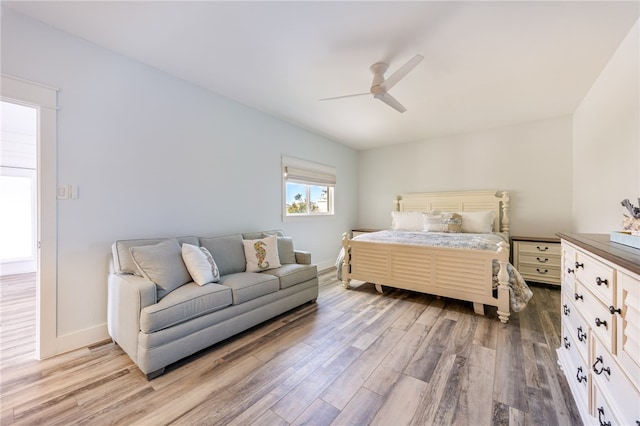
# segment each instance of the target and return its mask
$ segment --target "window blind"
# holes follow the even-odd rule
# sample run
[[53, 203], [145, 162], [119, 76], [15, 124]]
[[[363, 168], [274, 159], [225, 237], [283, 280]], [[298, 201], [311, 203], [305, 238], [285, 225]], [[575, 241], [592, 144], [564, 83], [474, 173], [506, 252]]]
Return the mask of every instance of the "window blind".
[[285, 180], [288, 182], [292, 182], [312, 185], [327, 186], [336, 186], [336, 173], [335, 168], [317, 163], [307, 161], [288, 157], [283, 157], [283, 164]]

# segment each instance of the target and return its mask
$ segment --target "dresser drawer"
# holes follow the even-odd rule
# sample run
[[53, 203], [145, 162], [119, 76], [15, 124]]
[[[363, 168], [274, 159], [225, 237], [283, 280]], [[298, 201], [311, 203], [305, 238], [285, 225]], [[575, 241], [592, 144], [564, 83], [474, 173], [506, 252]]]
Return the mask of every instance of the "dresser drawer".
[[576, 277], [579, 281], [595, 294], [608, 306], [613, 303], [613, 297], [615, 289], [615, 277], [614, 270], [607, 265], [582, 252], [578, 251], [576, 253], [575, 271]]
[[581, 357], [574, 340], [571, 335], [562, 333], [562, 342], [558, 352], [558, 356], [559, 360], [575, 399], [581, 413], [587, 413], [589, 409], [589, 403], [591, 396], [591, 385], [592, 375], [588, 365]]
[[[611, 354], [606, 350], [600, 341], [596, 338], [594, 341], [594, 354], [592, 366], [592, 379], [599, 389], [595, 392], [604, 397], [609, 407], [609, 411], [613, 417], [617, 419], [616, 424], [628, 424], [633, 425], [636, 421], [640, 421], [640, 393], [630, 381], [618, 365]], [[596, 403], [595, 405], [596, 411], [599, 406], [601, 397], [596, 396]], [[598, 415], [597, 410], [594, 414]]]
[[582, 284], [578, 282], [575, 287], [574, 299], [574, 303], [578, 311], [582, 316], [594, 334], [598, 336], [601, 340], [611, 352], [615, 353], [615, 316], [610, 313], [608, 306], [605, 306], [595, 295], [585, 288]]
[[589, 328], [585, 320], [579, 313], [572, 300], [568, 299], [564, 293], [562, 304], [566, 308], [562, 310], [562, 329], [563, 336], [573, 336], [574, 344], [584, 361], [588, 360], [589, 353], [588, 349], [589, 337], [588, 339]]

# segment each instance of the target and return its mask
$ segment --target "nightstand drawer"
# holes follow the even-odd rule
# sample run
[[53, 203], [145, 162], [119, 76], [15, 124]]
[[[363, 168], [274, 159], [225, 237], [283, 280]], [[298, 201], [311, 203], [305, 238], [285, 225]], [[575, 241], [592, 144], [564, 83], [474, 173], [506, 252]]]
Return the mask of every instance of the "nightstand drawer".
[[534, 254], [519, 252], [519, 260], [520, 264], [527, 264], [543, 266], [549, 266], [559, 268], [561, 263], [560, 259], [560, 255], [538, 254]]
[[546, 281], [559, 282], [561, 278], [560, 267], [551, 267], [543, 265], [538, 266], [520, 263], [517, 269], [526, 280], [539, 281], [545, 282]]
[[535, 256], [546, 255], [553, 255], [559, 257], [561, 253], [560, 244], [558, 243], [545, 242], [529, 241], [518, 241], [516, 242], [519, 247], [518, 251], [522, 254], [530, 254]]

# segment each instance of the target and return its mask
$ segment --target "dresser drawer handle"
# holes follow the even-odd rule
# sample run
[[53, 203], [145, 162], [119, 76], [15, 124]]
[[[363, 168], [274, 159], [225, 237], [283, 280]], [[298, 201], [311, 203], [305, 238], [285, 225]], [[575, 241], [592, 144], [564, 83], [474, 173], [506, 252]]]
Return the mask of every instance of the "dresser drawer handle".
[[577, 329], [577, 336], [579, 341], [581, 342], [586, 341], [587, 336], [586, 332], [583, 332], [582, 328], [580, 325]]
[[613, 305], [609, 306], [609, 311], [612, 315], [616, 313], [621, 314], [621, 308], [615, 309]]
[[548, 269], [542, 270], [538, 268], [536, 268], [536, 271], [541, 274], [543, 274], [543, 275], [548, 273], [548, 270], [546, 270]]
[[578, 293], [574, 293], [574, 297], [576, 301], [579, 300], [583, 300], [584, 302], [583, 295], [579, 295]]
[[549, 248], [550, 247], [544, 246], [543, 248], [539, 246], [535, 247], [540, 251], [542, 252], [546, 252]]
[[604, 409], [603, 407], [599, 407], [598, 410], [598, 418], [600, 426], [611, 426], [611, 422], [609, 421], [604, 422], [602, 418], [604, 415]]
[[576, 269], [583, 268], [584, 270], [584, 263], [580, 263], [576, 261], [575, 263], [575, 267]]
[[[596, 361], [593, 365], [593, 371], [597, 374], [599, 375], [605, 372], [610, 376], [611, 374], [610, 367], [604, 367], [604, 365], [603, 360], [602, 356], [596, 356]], [[599, 363], [602, 363], [603, 365], [599, 370], [598, 367], [597, 367]]]
[[599, 277], [597, 277], [596, 280], [595, 279], [597, 285], [600, 286], [603, 284], [607, 286], [608, 288], [608, 280], [606, 279], [602, 279]]
[[570, 274], [575, 272], [575, 270], [570, 268], [567, 268], [567, 273]]
[[564, 304], [563, 307], [563, 311], [564, 315], [568, 316], [570, 313], [570, 309], [567, 304]]
[[570, 344], [569, 340], [567, 336], [566, 336], [563, 338], [564, 342], [564, 346], [566, 349], [570, 348]]
[[540, 257], [536, 257], [537, 260], [541, 263], [545, 263], [550, 259], [546, 258], [542, 259]]
[[604, 325], [606, 329], [607, 328], [608, 328], [606, 320], [600, 320], [597, 316], [595, 319], [595, 323], [597, 327], [601, 327], [599, 326]]
[[582, 383], [584, 380], [585, 382], [587, 381], [587, 377], [586, 375], [582, 375], [580, 374], [584, 372], [583, 371], [582, 367], [578, 367], [577, 370], [576, 378], [579, 383]]

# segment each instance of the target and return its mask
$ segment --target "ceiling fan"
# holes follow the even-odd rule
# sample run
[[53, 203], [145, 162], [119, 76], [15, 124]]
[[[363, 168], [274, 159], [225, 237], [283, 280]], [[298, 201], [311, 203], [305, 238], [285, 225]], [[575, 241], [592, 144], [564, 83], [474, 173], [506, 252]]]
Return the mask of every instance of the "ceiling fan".
[[370, 66], [370, 69], [374, 75], [370, 90], [369, 92], [320, 99], [321, 101], [338, 99], [373, 94], [373, 97], [380, 100], [401, 113], [405, 112], [406, 108], [392, 96], [387, 92], [403, 78], [425, 58], [422, 55], [418, 54], [411, 59], [387, 78], [385, 79], [384, 74], [388, 68], [388, 64], [382, 62], [378, 62]]

